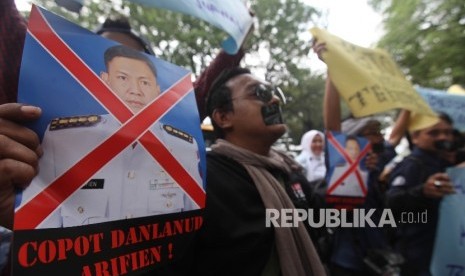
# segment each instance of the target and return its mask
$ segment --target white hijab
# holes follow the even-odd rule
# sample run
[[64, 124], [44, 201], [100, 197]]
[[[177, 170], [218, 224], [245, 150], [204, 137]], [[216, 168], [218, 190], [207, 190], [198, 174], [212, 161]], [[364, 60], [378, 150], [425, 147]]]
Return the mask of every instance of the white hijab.
[[325, 161], [324, 150], [321, 154], [317, 155], [312, 152], [310, 148], [310, 145], [316, 135], [320, 135], [324, 142], [325, 137], [323, 133], [317, 130], [310, 130], [303, 135], [301, 141], [302, 152], [296, 157], [296, 161], [305, 169], [306, 176], [309, 182], [311, 181], [324, 178], [326, 173]]

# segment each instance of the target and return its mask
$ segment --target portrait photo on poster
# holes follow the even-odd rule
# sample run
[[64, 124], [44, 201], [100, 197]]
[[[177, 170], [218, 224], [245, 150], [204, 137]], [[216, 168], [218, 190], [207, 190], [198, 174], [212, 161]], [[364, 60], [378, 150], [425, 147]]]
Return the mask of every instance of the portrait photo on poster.
[[[30, 252], [31, 239], [38, 244], [42, 241], [65, 240], [70, 242], [82, 236], [93, 237], [94, 245], [99, 244], [102, 252], [107, 251], [102, 260], [134, 252], [133, 244], [125, 249], [125, 243], [115, 247], [115, 239], [125, 237], [125, 232], [143, 228], [152, 232], [151, 239], [136, 242], [141, 246], [157, 237], [159, 244], [167, 247], [146, 251], [153, 259], [161, 262], [163, 252], [172, 252], [175, 242], [183, 239], [169, 237], [196, 232], [201, 224], [200, 210], [205, 206], [205, 149], [189, 71], [155, 57], [106, 39], [80, 27], [41, 8], [33, 6], [30, 18], [23, 56], [19, 88], [19, 101], [41, 107], [43, 113], [39, 121], [30, 126], [39, 135], [44, 153], [39, 162], [40, 171], [28, 188], [17, 194], [14, 226], [15, 236], [14, 253], [24, 257], [24, 252]], [[74, 252], [77, 266], [90, 261], [84, 252]], [[14, 265], [36, 274], [27, 261], [18, 258]], [[56, 270], [52, 261], [48, 271], [46, 260], [41, 266], [41, 273]], [[85, 235], [88, 229], [99, 230], [97, 236]], [[73, 227], [70, 231], [63, 229]]]
[[[338, 202], [342, 205], [357, 205], [362, 204], [367, 194], [368, 186], [368, 171], [365, 165], [365, 158], [371, 147], [368, 141], [364, 138], [336, 132], [327, 132], [327, 141], [328, 161], [329, 167], [327, 177], [328, 188], [327, 189], [327, 199], [332, 203]], [[344, 202], [348, 204], [341, 204]]]

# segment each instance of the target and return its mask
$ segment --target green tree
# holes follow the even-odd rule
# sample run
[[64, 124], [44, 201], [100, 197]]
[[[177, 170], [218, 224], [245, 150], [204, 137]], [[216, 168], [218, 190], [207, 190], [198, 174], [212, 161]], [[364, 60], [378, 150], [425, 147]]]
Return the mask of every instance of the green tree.
[[386, 33], [379, 42], [379, 46], [389, 51], [411, 79], [413, 83], [428, 87], [440, 88], [444, 89], [454, 83], [465, 84], [465, 56], [464, 52], [465, 38], [465, 6], [462, 0], [371, 0], [370, 3], [374, 8], [383, 13]]
[[300, 144], [300, 138], [305, 132], [311, 129], [323, 130], [322, 108], [325, 83], [325, 78], [321, 75], [309, 75], [308, 70], [304, 70], [296, 68], [290, 68], [295, 78], [299, 79], [299, 84], [285, 87], [288, 97], [288, 103], [283, 108], [283, 113], [285, 121], [289, 128], [289, 135], [295, 144]]

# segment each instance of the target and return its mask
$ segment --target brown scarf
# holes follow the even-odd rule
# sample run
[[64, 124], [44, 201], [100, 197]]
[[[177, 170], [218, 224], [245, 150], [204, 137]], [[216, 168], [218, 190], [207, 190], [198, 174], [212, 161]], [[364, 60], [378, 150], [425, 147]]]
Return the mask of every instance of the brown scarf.
[[[281, 184], [267, 169], [278, 169], [289, 174], [295, 166], [299, 166], [292, 159], [283, 153], [271, 149], [268, 156], [259, 155], [252, 152], [236, 146], [224, 140], [218, 139], [215, 145], [212, 146], [212, 151], [230, 157], [243, 165], [252, 178], [260, 194], [266, 208], [281, 210], [282, 209], [294, 209], [295, 207]], [[308, 233], [303, 224], [300, 221], [298, 227], [279, 227], [274, 228], [275, 234], [275, 240], [281, 269], [283, 276], [293, 276], [326, 275], [325, 271], [315, 249]]]

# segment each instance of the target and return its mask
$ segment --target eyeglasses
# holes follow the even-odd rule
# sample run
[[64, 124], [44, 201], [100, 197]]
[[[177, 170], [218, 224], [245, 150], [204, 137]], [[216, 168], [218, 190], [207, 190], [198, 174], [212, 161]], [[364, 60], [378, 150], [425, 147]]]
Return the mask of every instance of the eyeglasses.
[[[260, 83], [254, 87], [253, 93], [248, 95], [256, 97], [259, 100], [265, 103], [267, 103], [271, 101], [275, 95], [279, 98], [283, 105], [284, 104], [286, 103], [286, 98], [284, 94], [280, 88], [275, 86], [267, 85]], [[232, 101], [242, 98], [243, 97], [239, 97], [235, 98], [231, 98], [231, 102]]]

